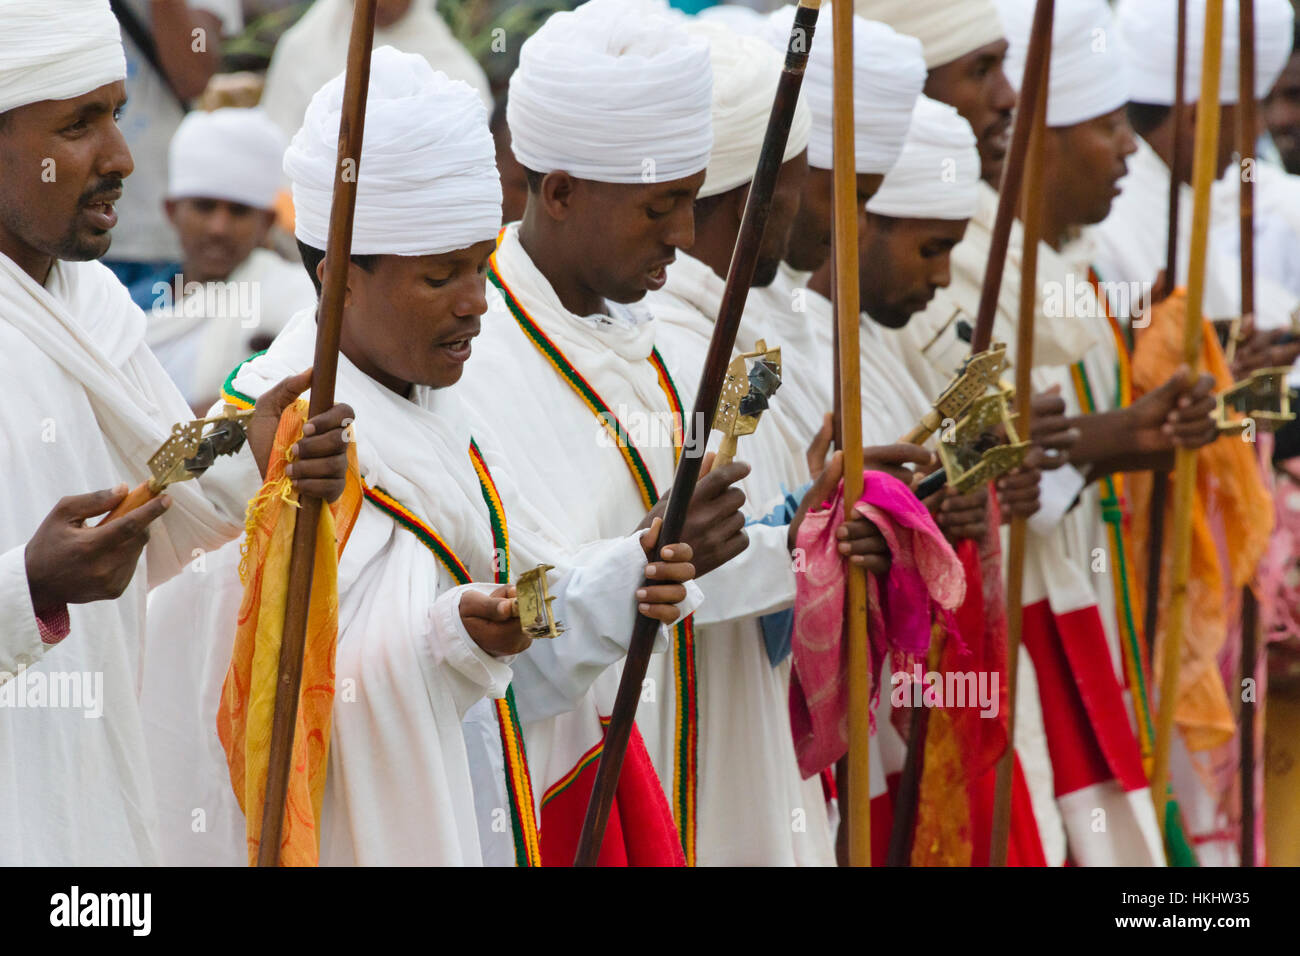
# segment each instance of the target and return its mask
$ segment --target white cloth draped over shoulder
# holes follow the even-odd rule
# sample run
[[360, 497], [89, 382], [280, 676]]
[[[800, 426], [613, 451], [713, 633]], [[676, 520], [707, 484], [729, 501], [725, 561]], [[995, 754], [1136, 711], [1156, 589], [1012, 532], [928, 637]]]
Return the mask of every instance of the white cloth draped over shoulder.
[[[790, 660], [771, 665], [756, 612], [739, 605], [731, 619], [719, 620], [700, 630], [697, 657], [701, 721], [699, 815], [700, 864], [834, 865], [833, 843], [819, 777], [803, 781], [795, 755], [789, 719]], [[647, 298], [657, 326], [656, 341], [675, 380], [688, 385], [681, 398], [692, 405], [726, 283], [707, 265], [680, 251], [663, 288]], [[761, 519], [809, 480], [804, 442], [769, 408], [754, 434], [740, 438], [736, 457], [753, 468], [742, 484], [748, 517]], [[767, 578], [793, 576], [786, 541], [787, 527], [750, 526], [752, 560], [768, 564]], [[726, 575], [726, 566], [701, 579], [707, 595], [713, 595], [710, 578]], [[800, 808], [808, 825], [801, 830], [790, 826]], [[772, 398], [773, 409], [783, 401], [784, 385]], [[710, 446], [716, 448], [721, 435], [710, 432]], [[782, 344], [771, 339], [768, 348]]]
[[[490, 831], [491, 820], [477, 821], [471, 779], [490, 781], [500, 764], [471, 767], [461, 724], [466, 713], [481, 698], [503, 696], [513, 672], [537, 682], [533, 648], [509, 662], [491, 657], [473, 643], [458, 616], [460, 593], [467, 588], [492, 590], [493, 584], [459, 585], [428, 548], [377, 507], [365, 502], [339, 564], [340, 626], [336, 662], [336, 697], [321, 844], [323, 864], [476, 864], [482, 861], [479, 831]], [[632, 593], [641, 580], [645, 557], [634, 537], [594, 543], [578, 558], [589, 563], [581, 568], [554, 541], [559, 535], [534, 520], [482, 423], [472, 423], [456, 389], [417, 388], [409, 400], [376, 383], [340, 356], [338, 397], [355, 409], [358, 462], [366, 485], [386, 491], [442, 536], [478, 582], [492, 581], [495, 555], [486, 502], [469, 456], [471, 435], [480, 447], [505, 508], [514, 576], [543, 561], [555, 565], [556, 614], [568, 628], [562, 642], [617, 643], [605, 633], [630, 633], [635, 609]], [[222, 609], [202, 648], [203, 662], [190, 655], [187, 666], [208, 676], [198, 714], [191, 694], [168, 693], [161, 672], [147, 709], [154, 752], [176, 754], [188, 745], [210, 754], [195, 771], [168, 773], [163, 790], [164, 827], [179, 861], [238, 862], [243, 842], [186, 833], [187, 803], [198, 785], [211, 789], [226, 771], [210, 722], [233, 640], [234, 606]], [[243, 365], [232, 385], [246, 395], [255, 395], [310, 358], [316, 338], [312, 310], [300, 313], [266, 354]], [[191, 578], [166, 597], [178, 609], [196, 595]], [[227, 585], [239, 559], [233, 547], [217, 557]], [[242, 834], [242, 822], [227, 783], [224, 816]], [[541, 641], [538, 654], [564, 653]], [[472, 759], [489, 762], [492, 755], [474, 752]]]
[[[8, 865], [138, 865], [158, 862], [155, 812], [137, 699], [146, 652], [146, 597], [148, 588], [176, 574], [197, 553], [217, 548], [239, 533], [245, 501], [258, 483], [221, 486], [215, 477], [171, 486], [172, 508], [151, 526], [151, 538], [131, 583], [119, 599], [69, 606], [70, 634], [55, 647], [41, 641], [30, 598], [24, 554], [27, 542], [61, 497], [139, 483], [148, 477], [146, 462], [170, 434], [172, 424], [190, 419], [189, 409], [143, 342], [145, 318], [113, 275], [99, 263], [56, 262], [43, 287], [0, 254], [0, 343], [13, 384], [4, 406], [0, 441], [6, 448], [7, 492], [0, 510], [0, 712], [0, 806], [7, 836], [0, 848], [0, 861]], [[23, 706], [22, 689], [38, 683], [52, 689], [65, 681], [83, 693], [81, 707]]]

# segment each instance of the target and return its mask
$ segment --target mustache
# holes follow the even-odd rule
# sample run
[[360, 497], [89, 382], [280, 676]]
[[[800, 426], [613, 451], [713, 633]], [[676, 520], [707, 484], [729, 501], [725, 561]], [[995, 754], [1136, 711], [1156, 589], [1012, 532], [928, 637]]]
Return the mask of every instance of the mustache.
[[84, 192], [79, 199], [79, 204], [84, 205], [97, 198], [109, 194], [120, 194], [123, 186], [123, 176], [110, 176], [96, 182]]

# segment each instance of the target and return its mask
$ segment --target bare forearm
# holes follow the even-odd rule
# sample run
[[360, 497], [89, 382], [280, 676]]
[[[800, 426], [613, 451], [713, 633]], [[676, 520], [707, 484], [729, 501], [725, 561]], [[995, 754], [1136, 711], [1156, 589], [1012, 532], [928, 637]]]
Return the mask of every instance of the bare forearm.
[[151, 0], [151, 15], [152, 31], [160, 62], [171, 84], [184, 99], [191, 99], [201, 94], [219, 67], [221, 51], [221, 24], [217, 17], [209, 12], [193, 10], [185, 0]]

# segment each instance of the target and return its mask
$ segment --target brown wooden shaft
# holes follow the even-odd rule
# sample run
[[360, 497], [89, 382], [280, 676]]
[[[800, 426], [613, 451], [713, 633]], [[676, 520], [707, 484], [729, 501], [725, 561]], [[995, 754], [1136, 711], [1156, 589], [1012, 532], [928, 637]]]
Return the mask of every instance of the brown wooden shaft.
[[142, 506], [155, 497], [156, 493], [152, 491], [150, 482], [146, 481], [132, 489], [125, 498], [106, 515], [99, 523], [101, 525], [126, 515]]
[[[853, 6], [843, 2], [832, 5], [834, 62], [833, 73], [833, 191], [835, 323], [838, 343], [838, 376], [843, 456], [844, 518], [849, 521], [863, 488], [863, 457], [861, 407], [860, 322], [858, 271], [858, 228], [853, 87]], [[869, 782], [871, 673], [867, 629], [867, 576], [864, 568], [848, 564], [844, 635], [848, 643], [849, 725], [849, 779]], [[849, 820], [849, 861], [851, 866], [871, 866], [870, 786], [852, 787], [846, 809]]]
[[1020, 196], [1031, 125], [1040, 96], [1046, 98], [1047, 92], [1028, 79], [1042, 75], [1043, 65], [1050, 57], [1054, 0], [1037, 0], [1026, 56], [1025, 71], [1014, 123], [1010, 148], [1005, 161], [999, 189], [999, 199], [972, 340], [972, 355], [987, 350], [990, 346], [1011, 230]]
[[[1254, 235], [1254, 175], [1257, 122], [1255, 91], [1255, 33], [1254, 0], [1239, 0], [1239, 42], [1238, 107], [1240, 113], [1238, 133], [1240, 216], [1242, 335], [1249, 335], [1254, 327], [1253, 317], [1255, 308]], [[1241, 695], [1240, 721], [1241, 867], [1253, 867], [1256, 863], [1255, 840], [1255, 724], [1257, 687], [1254, 693]], [[1249, 582], [1242, 590], [1242, 639], [1240, 673], [1242, 682], [1256, 678], [1258, 650], [1258, 604]]]
[[[1178, 447], [1175, 457], [1173, 503], [1171, 577], [1161, 655], [1161, 687], [1152, 770], [1151, 789], [1156, 808], [1160, 832], [1164, 833], [1169, 797], [1169, 758], [1174, 728], [1184, 634], [1187, 622], [1187, 605], [1192, 529], [1192, 508], [1197, 466], [1197, 451]], [[1194, 375], [1199, 365], [1210, 214], [1210, 190], [1215, 179], [1219, 120], [1219, 84], [1222, 58], [1223, 0], [1207, 0], [1201, 89], [1198, 103], [1193, 175], [1193, 214], [1186, 316], [1183, 334], [1183, 362]]]
[[[1035, 317], [1037, 306], [1037, 269], [1038, 249], [1042, 231], [1046, 114], [1050, 61], [1049, 55], [1041, 62], [1038, 88], [1043, 94], [1036, 99], [1026, 164], [1022, 215], [1024, 239], [1016, 350], [1014, 358], [1018, 434], [1024, 436], [1032, 434], [1032, 379]], [[1006, 866], [1008, 849], [1015, 750], [1014, 745], [1018, 660], [1023, 624], [1023, 582], [1027, 527], [1025, 517], [1015, 516], [1011, 520], [1007, 570], [1007, 746], [997, 766], [990, 848], [990, 866]]]
[[1168, 204], [1166, 262], [1167, 285], [1170, 290], [1177, 285], [1177, 259], [1180, 225], [1180, 196], [1186, 159], [1183, 139], [1179, 134], [1185, 121], [1187, 106], [1185, 92], [1187, 49], [1187, 0], [1179, 0], [1177, 10], [1175, 73], [1175, 92], [1172, 119], [1175, 132], [1171, 162]]
[[[344, 296], [351, 246], [377, 0], [356, 0], [348, 50], [334, 187], [320, 303], [308, 417], [319, 415], [333, 406]], [[317, 532], [321, 499], [303, 495], [297, 513], [290, 563], [285, 621], [281, 644], [258, 856], [258, 866], [279, 866], [281, 838], [301, 682]]]
[[[796, 10], [786, 56], [755, 173], [749, 191], [715, 326], [703, 367], [693, 413], [689, 418], [686, 448], [697, 448], [696, 422], [713, 422], [744, 308], [785, 149], [815, 27], [820, 0], [802, 0]], [[575, 866], [595, 866], [603, 840], [659, 622], [639, 615], [636, 621], [598, 766], [575, 857]], [[678, 541], [703, 460], [685, 453], [678, 462], [661, 531], [661, 541]]]

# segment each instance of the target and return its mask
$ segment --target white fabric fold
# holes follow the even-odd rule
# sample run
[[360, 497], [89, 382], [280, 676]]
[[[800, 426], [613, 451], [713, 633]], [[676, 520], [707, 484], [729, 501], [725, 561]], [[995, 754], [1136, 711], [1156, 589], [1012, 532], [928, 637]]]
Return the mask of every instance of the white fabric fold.
[[284, 156], [284, 171], [292, 181], [297, 238], [316, 249], [326, 249], [334, 185], [339, 176], [355, 175], [357, 195], [352, 244], [352, 254], [431, 255], [459, 250], [494, 237], [500, 225], [502, 194], [486, 110], [471, 87], [436, 71], [421, 57], [383, 46], [372, 54], [364, 140], [359, 163], [339, 162], [337, 154], [344, 80], [340, 73], [313, 96], [302, 125]]
[[107, 0], [0, 0], [0, 113], [35, 102], [71, 99], [126, 78], [126, 64], [118, 23]]
[[992, 0], [855, 0], [855, 12], [864, 17], [887, 23], [899, 32], [918, 38], [923, 43], [927, 70], [942, 66], [1002, 38], [1004, 34]]
[[880, 188], [865, 207], [869, 213], [897, 218], [958, 220], [969, 219], [976, 210], [981, 166], [975, 138], [969, 125], [953, 107], [922, 95], [917, 100], [901, 156], [885, 177]]
[[673, 181], [705, 170], [713, 143], [710, 112], [712, 71], [706, 42], [688, 35], [661, 0], [589, 0], [573, 11], [555, 13], [521, 47], [519, 67], [510, 79], [507, 113], [514, 155], [525, 168], [542, 173], [563, 170], [576, 177], [603, 182], [633, 184]]
[[[853, 76], [854, 90], [855, 167], [859, 174], [886, 174], [899, 158], [917, 97], [921, 92], [927, 77], [921, 42], [878, 22], [855, 15]], [[808, 146], [810, 166], [830, 170], [832, 162], [833, 21], [828, 9], [820, 15], [803, 82], [801, 98], [809, 104], [812, 123]], [[784, 6], [769, 17], [768, 39], [778, 50], [785, 51], [793, 21], [794, 6]]]

